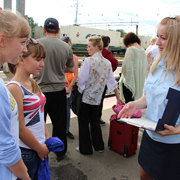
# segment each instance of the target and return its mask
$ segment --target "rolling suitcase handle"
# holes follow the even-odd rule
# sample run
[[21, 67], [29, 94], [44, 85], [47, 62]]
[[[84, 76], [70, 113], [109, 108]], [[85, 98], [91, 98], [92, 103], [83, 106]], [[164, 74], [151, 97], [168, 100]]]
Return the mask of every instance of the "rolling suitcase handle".
[[135, 144], [135, 140], [137, 135], [136, 133], [136, 130], [134, 129], [133, 137], [132, 146], [132, 148]]

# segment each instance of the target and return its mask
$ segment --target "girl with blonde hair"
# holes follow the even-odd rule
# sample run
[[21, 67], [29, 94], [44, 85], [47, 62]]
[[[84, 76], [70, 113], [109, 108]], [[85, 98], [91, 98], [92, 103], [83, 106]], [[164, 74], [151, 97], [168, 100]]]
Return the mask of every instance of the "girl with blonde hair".
[[[1, 179], [13, 180], [17, 180], [17, 177], [23, 180], [30, 180], [29, 176], [27, 172], [27, 169], [23, 162], [21, 157], [21, 153], [19, 147], [19, 131], [18, 114], [17, 103], [12, 95], [5, 86], [3, 81], [0, 77], [0, 125], [1, 123], [0, 132], [0, 173]], [[6, 62], [13, 64], [17, 63], [19, 58], [23, 53], [27, 52], [26, 42], [30, 34], [30, 27], [25, 19], [15, 14], [8, 10], [2, 10], [1, 8], [0, 13], [0, 67]]]
[[[168, 103], [167, 94], [170, 88], [172, 88], [175, 90], [180, 91], [180, 16], [176, 16], [172, 17], [167, 17], [162, 20], [159, 24], [157, 28], [157, 44], [160, 52], [160, 56], [154, 63], [147, 78], [144, 89], [144, 95], [139, 99], [133, 102], [126, 104], [122, 111], [118, 115], [119, 118], [124, 117], [129, 117], [133, 114], [136, 109], [140, 109], [147, 108], [146, 113], [146, 118], [156, 122], [162, 117], [167, 104]], [[155, 132], [153, 131], [145, 130], [143, 136], [138, 160], [140, 165], [140, 176], [141, 180], [151, 180], [155, 179], [160, 180], [175, 180], [180, 179], [180, 136], [180, 117], [179, 115], [175, 127], [164, 123], [164, 130]]]

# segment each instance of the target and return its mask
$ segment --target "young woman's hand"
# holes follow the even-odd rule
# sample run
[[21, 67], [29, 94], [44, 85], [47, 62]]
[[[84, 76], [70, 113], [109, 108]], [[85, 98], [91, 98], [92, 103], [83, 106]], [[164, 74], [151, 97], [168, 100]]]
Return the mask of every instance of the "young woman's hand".
[[124, 105], [125, 104], [123, 100], [120, 98], [118, 98], [117, 101], [117, 105]]
[[66, 90], [66, 94], [69, 94], [71, 92], [71, 88], [69, 87], [67, 87]]
[[161, 136], [173, 135], [178, 134], [180, 133], [179, 130], [180, 132], [180, 125], [176, 126], [176, 127], [165, 124], [164, 127], [165, 129], [161, 131], [157, 131], [155, 132]]
[[47, 147], [46, 144], [42, 144], [41, 148], [37, 153], [39, 157], [43, 162], [45, 158], [47, 158], [48, 153], [50, 152]]
[[131, 102], [127, 103], [119, 113], [117, 117], [118, 118], [131, 118], [131, 117], [134, 113], [136, 109], [136, 107], [135, 103]]

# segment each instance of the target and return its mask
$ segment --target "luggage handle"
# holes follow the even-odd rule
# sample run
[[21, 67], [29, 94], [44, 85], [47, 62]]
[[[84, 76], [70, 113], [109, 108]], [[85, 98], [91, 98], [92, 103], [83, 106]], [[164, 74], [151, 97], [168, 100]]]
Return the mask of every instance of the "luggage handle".
[[119, 135], [123, 134], [119, 131], [115, 132]]
[[132, 148], [135, 144], [135, 138], [137, 134], [136, 135], [136, 130], [134, 129], [133, 137], [132, 146]]
[[116, 120], [117, 123], [122, 124], [127, 124], [127, 123], [122, 121], [118, 121]]

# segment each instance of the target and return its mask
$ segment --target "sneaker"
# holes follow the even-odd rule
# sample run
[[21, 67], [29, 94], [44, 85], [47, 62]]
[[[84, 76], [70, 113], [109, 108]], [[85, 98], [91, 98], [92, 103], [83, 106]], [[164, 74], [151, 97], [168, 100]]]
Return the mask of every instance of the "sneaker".
[[105, 124], [105, 122], [101, 120], [99, 120], [99, 122], [100, 126], [104, 126]]
[[57, 155], [56, 160], [59, 162], [64, 159], [64, 155], [60, 156], [58, 156]]
[[98, 150], [99, 153], [103, 153], [105, 151], [103, 150]]
[[66, 133], [66, 136], [70, 138], [71, 139], [75, 139], [74, 135], [70, 132]]
[[76, 147], [76, 151], [80, 152], [79, 151], [79, 147], [80, 146]]

